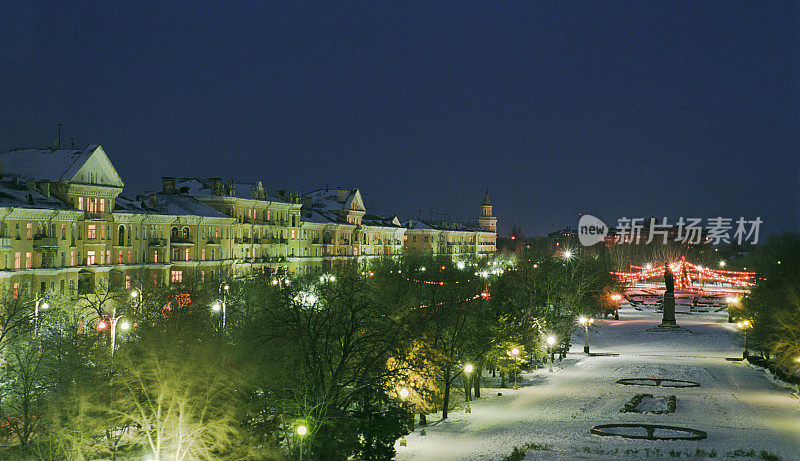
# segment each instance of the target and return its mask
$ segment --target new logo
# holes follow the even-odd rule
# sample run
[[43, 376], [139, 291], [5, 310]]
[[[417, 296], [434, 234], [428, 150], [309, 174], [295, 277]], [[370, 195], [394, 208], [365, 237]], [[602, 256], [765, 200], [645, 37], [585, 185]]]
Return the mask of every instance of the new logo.
[[584, 246], [591, 246], [599, 242], [603, 241], [608, 234], [609, 228], [600, 219], [591, 215], [582, 215], [578, 224], [578, 235], [580, 243]]

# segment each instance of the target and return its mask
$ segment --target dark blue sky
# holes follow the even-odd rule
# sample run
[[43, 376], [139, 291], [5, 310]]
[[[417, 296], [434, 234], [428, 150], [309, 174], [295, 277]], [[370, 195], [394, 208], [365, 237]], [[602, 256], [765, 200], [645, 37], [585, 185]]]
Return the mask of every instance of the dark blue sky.
[[797, 2], [602, 2], [533, 2], [485, 6], [406, 4], [376, 8], [376, 2], [338, 4], [330, 9], [307, 4], [211, 6], [211, 1], [168, 6], [76, 5], [6, 2], [0, 8], [0, 149], [51, 145], [61, 121], [66, 142], [102, 144], [125, 180], [127, 193], [158, 187], [160, 175], [219, 176], [243, 181], [262, 180], [268, 188], [360, 187], [369, 211], [407, 216], [451, 209], [453, 217], [476, 217], [485, 186], [489, 186], [502, 233], [511, 222], [524, 225], [529, 236], [577, 223], [578, 212], [596, 215], [612, 224], [620, 217], [762, 217], [762, 231], [800, 230], [800, 32]]

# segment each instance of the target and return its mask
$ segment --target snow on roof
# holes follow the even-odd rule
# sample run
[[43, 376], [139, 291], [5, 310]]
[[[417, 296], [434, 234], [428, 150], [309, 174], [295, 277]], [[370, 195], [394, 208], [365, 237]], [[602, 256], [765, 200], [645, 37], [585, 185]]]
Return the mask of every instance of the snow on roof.
[[[310, 198], [313, 208], [331, 211], [339, 211], [350, 208], [356, 196], [358, 189], [319, 189], [303, 195]], [[339, 192], [342, 191], [341, 198]]]
[[0, 155], [0, 172], [4, 175], [10, 175], [41, 180], [57, 181], [62, 180], [71, 180], [94, 152], [101, 146], [97, 145], [90, 145], [83, 149], [17, 149]]
[[384, 216], [371, 215], [367, 214], [362, 219], [362, 224], [371, 226], [380, 227], [390, 227], [401, 228], [403, 227], [399, 222], [395, 216], [388, 217]]
[[[122, 196], [119, 196], [116, 201], [115, 211], [123, 211], [133, 213], [141, 213], [182, 216], [194, 216], [228, 218], [232, 218], [222, 213], [210, 206], [203, 203], [192, 196], [184, 195], [173, 195], [153, 194], [138, 197], [142, 200], [132, 200]], [[156, 200], [150, 200], [152, 196]]]
[[76, 209], [51, 196], [47, 197], [38, 189], [29, 190], [23, 183], [15, 184], [15, 181], [8, 180], [0, 181], [0, 207], [7, 207], [64, 210], [74, 210]]
[[[206, 197], [215, 195], [211, 185], [211, 180], [207, 178], [182, 178], [176, 182], [176, 191], [180, 194], [186, 194], [197, 197]], [[234, 183], [234, 189], [235, 197], [239, 198], [255, 200], [261, 200], [286, 203], [286, 201], [279, 198], [277, 194], [268, 194], [262, 185], [266, 199], [258, 199], [253, 197], [252, 192], [262, 183], [258, 182], [256, 183]], [[223, 191], [223, 196], [226, 196], [225, 192], [228, 181], [224, 180], [220, 180], [220, 184]]]

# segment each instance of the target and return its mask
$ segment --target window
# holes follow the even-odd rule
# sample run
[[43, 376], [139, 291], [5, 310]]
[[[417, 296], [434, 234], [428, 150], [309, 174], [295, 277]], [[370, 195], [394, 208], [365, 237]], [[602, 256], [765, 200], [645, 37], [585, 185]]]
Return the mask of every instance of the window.
[[111, 254], [111, 250], [106, 250], [106, 260], [108, 264], [112, 264]]
[[201, 249], [201, 260], [205, 260], [205, 249]]
[[61, 238], [62, 240], [66, 240], [66, 225], [61, 224]]
[[125, 278], [125, 289], [127, 290], [131, 289], [131, 277], [130, 275], [126, 275]]
[[158, 252], [156, 249], [154, 252], [154, 262], [158, 263]]
[[96, 237], [96, 225], [92, 224], [89, 224], [87, 228], [87, 239], [95, 239]]
[[89, 265], [95, 265], [96, 261], [96, 252], [92, 250], [88, 251], [87, 252], [86, 257], [87, 255], [86, 264]]
[[174, 283], [178, 283], [182, 282], [182, 271], [171, 271], [171, 282]]
[[291, 231], [291, 239], [294, 240], [295, 238], [295, 231], [293, 228]]
[[118, 263], [121, 264], [123, 263], [123, 251], [121, 250], [119, 250], [118, 255]]
[[18, 270], [21, 269], [21, 254], [20, 252], [16, 252], [15, 255], [15, 263], [14, 268]]
[[189, 251], [190, 251], [189, 249], [185, 249], [185, 260], [188, 261], [190, 260], [189, 255]]
[[75, 251], [71, 251], [71, 261], [70, 266], [75, 266]]
[[62, 279], [60, 282], [60, 293], [63, 294], [64, 294], [65, 290], [65, 281]]
[[26, 252], [26, 259], [25, 263], [26, 265], [26, 269], [31, 269], [32, 267], [32, 253], [30, 252]]
[[32, 237], [32, 223], [27, 223], [26, 226], [26, 237], [27, 239], [31, 239]]
[[100, 260], [100, 265], [104, 265], [105, 263], [105, 255], [103, 251], [101, 251], [99, 252]]
[[14, 298], [18, 298], [19, 294], [19, 282], [15, 282], [13, 285], [13, 296]]
[[412, 236], [412, 242], [416, 242], [416, 236]]
[[74, 280], [70, 280], [69, 283], [69, 292], [70, 296], [74, 296], [75, 292], [75, 282]]
[[99, 210], [101, 213], [105, 212], [105, 199], [103, 198], [101, 198], [99, 204]]
[[84, 201], [83, 197], [78, 197], [78, 209], [80, 210], [84, 210]]

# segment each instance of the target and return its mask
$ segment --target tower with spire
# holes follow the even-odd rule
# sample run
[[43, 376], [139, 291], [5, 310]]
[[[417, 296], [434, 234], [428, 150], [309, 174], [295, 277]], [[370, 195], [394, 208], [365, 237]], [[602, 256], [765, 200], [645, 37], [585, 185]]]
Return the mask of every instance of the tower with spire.
[[496, 232], [497, 218], [492, 216], [492, 207], [488, 192], [488, 188], [487, 186], [483, 201], [481, 205], [481, 214], [478, 220], [478, 225], [483, 228], [492, 232]]

